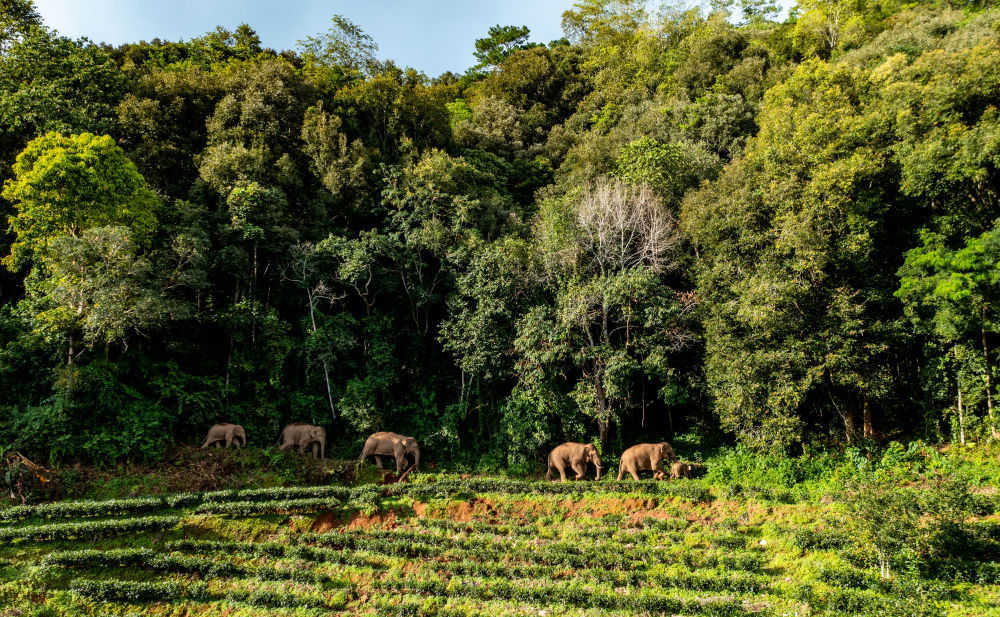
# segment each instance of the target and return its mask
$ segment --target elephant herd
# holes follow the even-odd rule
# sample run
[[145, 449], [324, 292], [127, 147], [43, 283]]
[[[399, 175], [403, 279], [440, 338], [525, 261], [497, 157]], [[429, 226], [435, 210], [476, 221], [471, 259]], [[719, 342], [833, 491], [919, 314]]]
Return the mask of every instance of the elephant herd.
[[[367, 439], [358, 460], [373, 456], [378, 467], [382, 469], [382, 457], [394, 457], [397, 467], [397, 473], [403, 473], [410, 458], [414, 461], [410, 469], [416, 472], [420, 459], [419, 448], [415, 438], [390, 432], [376, 432]], [[296, 447], [301, 454], [312, 448], [313, 458], [325, 458], [326, 431], [323, 427], [302, 423], [291, 423], [282, 430], [279, 440], [281, 452]], [[212, 445], [229, 447], [234, 445], [238, 448], [246, 445], [247, 439], [245, 431], [242, 426], [230, 423], [220, 423], [210, 428], [201, 448], [206, 448]]]
[[[627, 471], [637, 481], [640, 471], [649, 470], [658, 481], [664, 479], [666, 473], [662, 464], [663, 460], [671, 461], [670, 479], [691, 478], [692, 466], [679, 461], [671, 445], [666, 442], [637, 444], [625, 450], [621, 456], [617, 480], [621, 481]], [[402, 474], [406, 470], [416, 471], [420, 460], [419, 448], [415, 438], [390, 432], [376, 432], [367, 438], [358, 460], [374, 457], [377, 467], [383, 468], [382, 457], [392, 457], [396, 460], [397, 473]], [[557, 472], [562, 482], [567, 482], [567, 468], [575, 472], [575, 480], [582, 480], [586, 475], [588, 466], [593, 465], [596, 470], [596, 480], [600, 480], [602, 467], [601, 460], [595, 445], [569, 442], [558, 446], [551, 451], [548, 457], [546, 479], [552, 480], [553, 472]], [[283, 429], [279, 440], [281, 452], [296, 446], [301, 454], [311, 448], [314, 458], [325, 458], [326, 431], [323, 427], [302, 423], [291, 423]], [[246, 445], [247, 437], [242, 426], [230, 423], [221, 423], [211, 427], [201, 447], [205, 448], [211, 445], [228, 447], [234, 445], [241, 447]], [[408, 459], [413, 459], [412, 467], [407, 468]]]
[[[621, 481], [627, 471], [635, 480], [639, 480], [638, 472], [645, 470], [653, 471], [653, 477], [660, 481], [666, 476], [661, 461], [667, 460], [672, 462], [670, 479], [691, 478], [692, 466], [679, 461], [670, 444], [666, 442], [637, 444], [625, 450], [621, 456], [617, 480]], [[581, 480], [585, 477], [589, 464], [596, 468], [596, 480], [600, 480], [602, 465], [599, 455], [594, 445], [569, 442], [556, 447], [548, 455], [546, 479], [551, 480], [554, 472], [558, 472], [561, 482], [567, 482], [566, 467], [575, 471], [575, 480]]]

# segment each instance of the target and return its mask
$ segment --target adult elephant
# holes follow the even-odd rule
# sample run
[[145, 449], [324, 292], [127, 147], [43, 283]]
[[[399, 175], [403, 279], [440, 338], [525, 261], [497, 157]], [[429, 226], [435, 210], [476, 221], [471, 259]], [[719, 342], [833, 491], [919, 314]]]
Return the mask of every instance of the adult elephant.
[[220, 423], [212, 426], [209, 430], [206, 438], [200, 448], [206, 448], [213, 444], [218, 448], [224, 442], [225, 448], [235, 444], [238, 449], [246, 445], [246, 434], [243, 427], [239, 425], [230, 423]]
[[677, 457], [671, 445], [665, 441], [658, 443], [646, 443], [634, 445], [622, 453], [617, 480], [621, 481], [626, 471], [632, 475], [635, 480], [639, 480], [638, 472], [642, 470], [653, 470], [655, 479], [662, 480], [665, 474], [662, 464], [662, 460], [677, 461]]
[[593, 465], [596, 469], [596, 480], [600, 480], [602, 466], [599, 455], [594, 445], [571, 442], [567, 442], [558, 446], [551, 451], [547, 461], [548, 467], [545, 480], [551, 480], [553, 471], [558, 471], [561, 482], [566, 482], [567, 478], [565, 468], [570, 467], [576, 474], [576, 480], [582, 480], [586, 476], [588, 465]]
[[304, 423], [293, 423], [286, 426], [283, 430], [280, 439], [280, 450], [285, 451], [294, 446], [298, 448], [300, 453], [304, 452], [311, 445], [314, 458], [325, 458], [326, 430], [322, 427]]
[[394, 457], [396, 462], [397, 473], [402, 475], [407, 463], [407, 457], [412, 457], [414, 462], [409, 470], [416, 471], [419, 465], [420, 455], [418, 444], [414, 437], [401, 435], [396, 433], [383, 431], [372, 434], [366, 441], [358, 460], [360, 461], [370, 456], [374, 456], [377, 467], [383, 469], [382, 457]]

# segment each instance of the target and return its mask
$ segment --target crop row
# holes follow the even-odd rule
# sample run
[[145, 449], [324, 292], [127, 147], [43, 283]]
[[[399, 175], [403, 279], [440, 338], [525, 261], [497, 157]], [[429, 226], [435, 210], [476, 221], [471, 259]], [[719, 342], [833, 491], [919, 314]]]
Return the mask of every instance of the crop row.
[[[657, 527], [627, 527], [623, 528], [616, 524], [591, 525], [584, 527], [562, 527], [563, 533], [557, 537], [562, 540], [579, 542], [582, 540], [604, 542], [612, 541], [619, 544], [660, 544], [665, 542], [684, 543], [694, 536], [691, 532], [672, 530], [665, 532], [664, 528], [677, 529], [676, 519], [669, 519], [673, 524]], [[420, 528], [442, 533], [463, 534], [474, 534], [484, 536], [538, 540], [554, 539], [554, 534], [559, 528], [544, 525], [518, 524], [497, 525], [480, 522], [461, 523], [443, 519], [419, 518], [418, 523]], [[735, 532], [722, 532], [703, 537], [707, 545], [739, 549], [746, 546], [749, 538], [746, 534]], [[427, 535], [422, 535], [422, 539], [427, 542], [431, 542]]]
[[941, 559], [930, 563], [926, 566], [924, 576], [945, 580], [951, 580], [967, 582], [975, 584], [1000, 584], [1000, 561], [970, 561], [950, 559]]
[[638, 563], [683, 563], [688, 566], [701, 568], [720, 567], [756, 572], [763, 567], [763, 556], [758, 552], [729, 551], [719, 554], [690, 551], [672, 551], [665, 547], [653, 546], [637, 546], [627, 547], [614, 543], [593, 543], [582, 547], [578, 544], [561, 542], [524, 544], [516, 554], [511, 551], [517, 548], [508, 542], [496, 542], [479, 538], [455, 539], [439, 536], [422, 536], [412, 533], [368, 531], [364, 532], [346, 532], [342, 531], [302, 535], [302, 541], [324, 546], [366, 551], [412, 558], [446, 557], [450, 559], [472, 559], [478, 561], [502, 561], [512, 557], [523, 562], [580, 567], [629, 568]]
[[540, 614], [547, 615], [570, 615], [577, 617], [600, 615], [600, 617], [621, 617], [633, 613], [596, 609], [584, 612], [579, 608], [567, 608], [565, 612], [550, 609], [542, 611], [521, 605], [514, 605], [498, 602], [487, 602], [458, 598], [430, 598], [414, 594], [380, 594], [366, 602], [365, 607], [373, 609], [378, 617], [536, 617]]
[[359, 566], [377, 569], [383, 569], [388, 566], [384, 560], [364, 554], [310, 546], [287, 545], [274, 542], [263, 542], [259, 543], [247, 542], [221, 541], [179, 540], [166, 543], [166, 549], [171, 551], [200, 554], [216, 554], [237, 555], [247, 557], [286, 557], [333, 564]]
[[88, 500], [80, 501], [57, 502], [37, 505], [23, 505], [0, 510], [0, 521], [9, 522], [24, 520], [31, 518], [77, 518], [103, 516], [115, 516], [153, 511], [163, 509], [166, 505], [165, 500], [161, 498], [138, 498], [136, 499], [126, 499], [95, 501]]
[[44, 541], [74, 539], [95, 539], [144, 532], [165, 530], [175, 527], [182, 519], [177, 516], [156, 516], [150, 517], [119, 519], [38, 525], [9, 528], [0, 528], [0, 544], [8, 544], [20, 541]]
[[368, 485], [357, 487], [326, 486], [306, 487], [284, 487], [177, 494], [168, 496], [131, 499], [67, 501], [47, 504], [18, 506], [0, 510], [0, 521], [17, 521], [35, 518], [69, 518], [131, 515], [163, 509], [195, 507], [208, 503], [219, 504], [229, 502], [271, 502], [304, 499], [332, 499], [365, 503], [383, 498], [404, 497], [423, 499], [490, 492], [495, 493], [560, 496], [565, 495], [634, 493], [655, 496], [678, 497], [694, 501], [709, 501], [712, 495], [708, 489], [693, 485], [648, 481], [555, 483], [522, 481], [499, 478], [482, 478], [463, 480], [446, 480], [435, 482], [398, 484], [386, 486]]
[[596, 519], [584, 526], [572, 526], [564, 522], [558, 526], [538, 524], [511, 523], [499, 524], [476, 521], [461, 522], [443, 518], [419, 517], [412, 520], [421, 528], [460, 533], [481, 533], [502, 536], [516, 536], [535, 537], [558, 530], [569, 530], [575, 535], [598, 537], [605, 537], [609, 534], [621, 531], [672, 534], [682, 531], [688, 527], [688, 523], [682, 519], [672, 518], [663, 519], [647, 518], [631, 524], [625, 521]]
[[75, 593], [96, 600], [107, 602], [126, 602], [138, 604], [185, 599], [200, 601], [223, 601], [265, 608], [291, 608], [344, 609], [350, 597], [343, 592], [336, 594], [331, 598], [326, 598], [318, 594], [293, 594], [263, 590], [234, 590], [219, 594], [211, 592], [207, 584], [198, 582], [185, 585], [175, 582], [135, 582], [80, 579], [72, 582], [70, 588]]
[[351, 587], [350, 582], [306, 570], [281, 569], [267, 566], [240, 565], [225, 561], [214, 561], [186, 556], [161, 554], [149, 549], [126, 549], [102, 551], [89, 550], [57, 552], [47, 555], [42, 562], [42, 566], [56, 566], [66, 568], [96, 568], [125, 567], [138, 568], [149, 572], [195, 574], [205, 578], [229, 577], [234, 578], [254, 578], [262, 580], [288, 580], [304, 583], [314, 583], [337, 587]]
[[430, 568], [453, 575], [485, 577], [534, 578], [551, 579], [570, 578], [610, 584], [615, 587], [636, 586], [651, 584], [657, 587], [685, 589], [697, 591], [722, 591], [736, 593], [759, 593], [769, 588], [769, 580], [764, 576], [737, 572], [724, 575], [693, 572], [672, 573], [638, 567], [627, 570], [617, 570], [601, 568], [583, 569], [572, 569], [540, 565], [519, 566], [493, 562], [466, 562], [431, 562]]
[[195, 509], [196, 513], [224, 514], [234, 516], [244, 516], [271, 513], [285, 514], [308, 513], [332, 508], [339, 504], [339, 500], [331, 497], [323, 497], [319, 498], [307, 498], [265, 501], [204, 502]]
[[418, 593], [438, 596], [463, 597], [485, 600], [497, 599], [536, 603], [545, 605], [556, 604], [617, 610], [719, 615], [743, 615], [748, 614], [741, 602], [721, 599], [698, 599], [686, 600], [650, 589], [632, 589], [625, 592], [576, 583], [549, 583], [530, 580], [478, 579], [470, 581], [433, 579], [415, 580], [393, 578], [372, 582], [374, 588], [390, 591]]

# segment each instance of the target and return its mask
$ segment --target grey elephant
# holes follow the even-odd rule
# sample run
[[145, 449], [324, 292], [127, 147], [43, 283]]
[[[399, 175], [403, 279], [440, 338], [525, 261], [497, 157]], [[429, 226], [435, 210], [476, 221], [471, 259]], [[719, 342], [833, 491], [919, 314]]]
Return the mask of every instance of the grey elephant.
[[671, 467], [670, 480], [684, 478], [691, 479], [692, 465], [678, 461], [675, 461]]
[[220, 447], [223, 442], [226, 448], [234, 444], [239, 448], [246, 445], [246, 434], [243, 427], [239, 425], [230, 423], [220, 423], [212, 426], [209, 430], [206, 438], [201, 447], [202, 449], [206, 448], [214, 443], [216, 447]]
[[298, 448], [300, 453], [305, 452], [308, 447], [312, 446], [313, 458], [325, 458], [326, 431], [323, 427], [302, 423], [293, 423], [286, 426], [283, 430], [280, 439], [280, 450], [284, 451], [294, 446]]
[[[415, 438], [410, 436], [406, 436], [391, 432], [380, 431], [369, 436], [358, 459], [360, 461], [370, 456], [374, 456], [377, 467], [383, 469], [382, 457], [393, 457], [396, 462], [397, 474], [402, 474], [404, 470], [411, 471], [417, 471], [420, 459], [419, 447]], [[407, 457], [412, 457], [413, 465], [407, 469]]]
[[575, 480], [582, 480], [586, 476], [588, 465], [593, 465], [596, 469], [596, 480], [600, 480], [602, 465], [599, 455], [594, 445], [571, 442], [567, 442], [556, 447], [550, 453], [547, 460], [548, 469], [546, 475], [546, 480], [551, 480], [553, 471], [558, 471], [561, 482], [566, 482], [567, 478], [565, 468], [570, 467], [576, 474]]
[[632, 475], [635, 480], [639, 480], [638, 472], [642, 470], [653, 470], [655, 479], [662, 480], [665, 474], [662, 464], [662, 460], [676, 461], [677, 457], [671, 445], [665, 441], [658, 443], [645, 443], [635, 445], [625, 450], [621, 457], [617, 480], [621, 481], [626, 471]]

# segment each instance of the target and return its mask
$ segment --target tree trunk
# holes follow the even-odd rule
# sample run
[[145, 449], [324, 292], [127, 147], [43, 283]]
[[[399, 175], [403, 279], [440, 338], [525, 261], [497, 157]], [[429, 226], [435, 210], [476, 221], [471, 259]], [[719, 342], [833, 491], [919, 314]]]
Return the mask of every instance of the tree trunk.
[[872, 423], [872, 416], [870, 399], [866, 394], [863, 398], [863, 436], [867, 439], [871, 439], [874, 437], [874, 433]]
[[961, 387], [960, 382], [958, 385], [958, 395], [957, 400], [959, 424], [960, 445], [965, 445], [964, 421], [963, 402]]
[[[336, 421], [336, 414], [334, 404], [332, 397], [332, 392], [329, 375], [328, 365], [326, 359], [323, 359], [323, 366], [328, 402], [332, 417]], [[318, 331], [314, 313], [314, 303], [311, 288], [306, 287], [307, 297], [313, 334]]]
[[603, 380], [600, 370], [596, 370], [594, 378], [595, 396], [598, 412], [598, 420], [599, 436], [603, 446], [607, 445], [609, 429], [609, 419], [606, 395], [603, 385]]
[[956, 364], [957, 407], [959, 424], [959, 430], [960, 444], [964, 446], [966, 442], [965, 440], [964, 425], [964, 416], [963, 399], [961, 381], [959, 362], [958, 348], [957, 344], [953, 346], [953, 352]]
[[994, 422], [994, 416], [992, 394], [992, 379], [988, 345], [985, 326], [986, 320], [986, 307], [984, 306], [982, 310], [983, 324], [981, 331], [985, 367], [986, 389], [986, 393], [988, 416], [991, 434], [995, 441], [998, 437], [998, 430]]
[[832, 392], [832, 378], [828, 369], [824, 369], [824, 380], [829, 398], [837, 414], [841, 417], [845, 424], [845, 436], [847, 444], [851, 444], [856, 433], [856, 429], [853, 412], [849, 407], [844, 413], [837, 404]]
[[71, 332], [69, 335], [67, 357], [67, 366], [71, 366], [74, 364], [75, 352], [75, 335]]
[[847, 409], [846, 413], [841, 414], [845, 424], [845, 435], [847, 444], [851, 444], [856, 434], [856, 428], [854, 418], [853, 410]]

